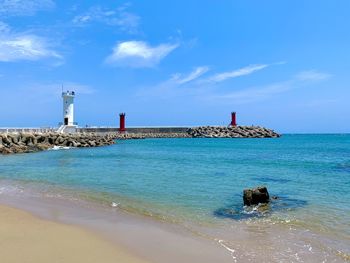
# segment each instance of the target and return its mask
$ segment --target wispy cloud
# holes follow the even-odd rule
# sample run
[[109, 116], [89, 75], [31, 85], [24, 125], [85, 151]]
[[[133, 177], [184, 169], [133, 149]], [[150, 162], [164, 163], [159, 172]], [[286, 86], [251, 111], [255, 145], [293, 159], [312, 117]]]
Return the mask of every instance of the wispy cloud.
[[[187, 92], [185, 96], [200, 94], [200, 96], [204, 96], [209, 95], [210, 91], [215, 90], [215, 83], [226, 80], [227, 79], [250, 74], [255, 71], [260, 70], [268, 66], [270, 66], [266, 64], [262, 65], [252, 65], [233, 71], [221, 73], [216, 74], [206, 78], [200, 78], [209, 71], [209, 66], [202, 66], [194, 68], [193, 71], [188, 74], [179, 73], [173, 74], [171, 78], [169, 79], [153, 85], [150, 87], [146, 87], [142, 88], [138, 94], [139, 96], [150, 95], [164, 98], [174, 96], [184, 96], [183, 92]], [[227, 96], [234, 95], [232, 94], [226, 94], [224, 95], [215, 95], [211, 97]], [[185, 89], [179, 89], [180, 86], [185, 86]]]
[[97, 6], [92, 7], [86, 12], [82, 14], [78, 15], [73, 18], [73, 23], [78, 26], [83, 26], [93, 22], [97, 22], [105, 24], [111, 26], [116, 26], [123, 31], [130, 33], [135, 33], [138, 31], [138, 27], [140, 22], [140, 17], [137, 15], [127, 11], [128, 5], [124, 5], [120, 7], [115, 9], [107, 9]]
[[258, 64], [256, 65], [250, 65], [236, 70], [225, 72], [219, 73], [212, 76], [207, 79], [207, 81], [212, 82], [220, 82], [224, 81], [228, 79], [235, 78], [242, 76], [248, 75], [260, 70], [261, 70], [269, 66], [268, 64]]
[[182, 74], [176, 73], [178, 74], [173, 75], [173, 80], [174, 80], [179, 84], [184, 84], [192, 81], [198, 78], [204, 74], [209, 71], [209, 67], [205, 66], [201, 66], [203, 67], [196, 67], [192, 72], [185, 76]]
[[304, 71], [299, 73], [296, 77], [298, 80], [305, 81], [320, 81], [328, 79], [332, 76], [331, 74], [319, 72], [315, 70], [312, 70], [308, 71]]
[[142, 41], [128, 41], [122, 42], [116, 44], [111, 55], [106, 59], [106, 62], [117, 66], [136, 67], [153, 67], [157, 65], [160, 61], [168, 55], [175, 49], [178, 47], [178, 44], [171, 44], [167, 43], [161, 44], [157, 46], [151, 46], [147, 43]]
[[45, 38], [37, 36], [32, 34], [22, 33], [12, 33], [9, 26], [3, 23], [0, 23], [0, 61], [5, 62], [24, 60], [31, 60], [33, 61], [48, 58], [62, 59], [61, 55], [51, 48], [50, 42]]
[[36, 12], [44, 10], [52, 9], [55, 5], [55, 3], [51, 0], [0, 0], [0, 15], [3, 16], [30, 16], [35, 14]]
[[219, 101], [229, 100], [230, 102], [234, 101], [236, 103], [247, 103], [268, 98], [291, 90], [300, 88], [311, 84], [316, 81], [322, 81], [326, 80], [330, 78], [331, 74], [319, 72], [314, 70], [312, 71], [304, 71], [299, 73], [290, 79], [285, 81], [262, 86], [249, 88], [247, 89], [224, 93], [211, 95], [207, 96], [211, 100], [221, 100]]
[[293, 87], [293, 81], [286, 81], [284, 82], [280, 82], [262, 86], [250, 88], [242, 90], [212, 95], [208, 96], [211, 100], [217, 100], [224, 101], [228, 100], [232, 102], [239, 103], [239, 104], [253, 102], [259, 100], [265, 99], [274, 95], [279, 94], [285, 92], [289, 90]]

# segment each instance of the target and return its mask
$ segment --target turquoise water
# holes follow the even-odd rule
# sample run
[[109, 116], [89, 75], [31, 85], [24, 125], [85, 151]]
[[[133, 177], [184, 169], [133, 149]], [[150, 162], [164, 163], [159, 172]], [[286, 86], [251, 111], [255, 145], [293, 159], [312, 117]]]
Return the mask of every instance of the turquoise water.
[[59, 191], [75, 198], [85, 198], [101, 204], [108, 205], [115, 201], [121, 209], [144, 214], [171, 221], [182, 222], [186, 221], [202, 224], [230, 224], [236, 221], [247, 220], [252, 216], [262, 216], [258, 213], [248, 213], [242, 206], [242, 192], [244, 188], [266, 184], [271, 195], [276, 195], [281, 198], [272, 204], [263, 218], [270, 218], [278, 222], [282, 220], [293, 221], [295, 225], [342, 238], [346, 240], [350, 235], [350, 135], [286, 135], [277, 139], [154, 139], [121, 141], [110, 147], [62, 150], [7, 156], [0, 156], [0, 178], [4, 184], [20, 185], [25, 188], [34, 185], [48, 191]]

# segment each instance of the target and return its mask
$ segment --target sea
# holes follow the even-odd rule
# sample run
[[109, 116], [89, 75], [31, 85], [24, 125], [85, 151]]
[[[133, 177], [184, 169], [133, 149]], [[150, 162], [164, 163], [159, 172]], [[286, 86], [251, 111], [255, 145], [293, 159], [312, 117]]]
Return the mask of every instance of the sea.
[[[55, 149], [36, 153], [0, 156], [0, 196], [21, 196], [25, 198], [32, 196], [39, 196], [45, 199], [58, 199], [78, 203], [88, 203], [94, 206], [107, 209], [113, 208], [119, 211], [171, 225], [177, 225], [192, 234], [209, 240], [226, 250], [232, 262], [350, 262], [350, 134], [286, 134], [279, 138], [264, 139], [192, 138], [122, 140], [111, 146], [94, 148]], [[243, 207], [243, 189], [266, 185], [270, 195], [276, 197], [267, 205], [261, 205], [254, 207]]]

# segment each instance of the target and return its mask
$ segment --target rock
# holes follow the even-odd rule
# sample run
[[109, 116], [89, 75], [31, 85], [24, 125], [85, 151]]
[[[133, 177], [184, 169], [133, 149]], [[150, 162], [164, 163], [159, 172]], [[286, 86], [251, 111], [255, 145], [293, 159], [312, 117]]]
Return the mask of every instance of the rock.
[[0, 146], [0, 153], [3, 154], [12, 154], [13, 152], [11, 149], [3, 146]]
[[6, 135], [4, 137], [3, 135], [2, 141], [3, 139], [3, 144], [8, 145], [12, 144], [12, 141], [10, 140], [9, 139]]
[[92, 147], [96, 146], [96, 143], [93, 141], [91, 140], [87, 143]]
[[67, 134], [45, 133], [22, 133], [18, 134], [12, 133], [14, 134], [0, 134], [0, 154], [24, 153], [25, 152], [34, 152], [46, 150], [55, 146], [62, 146], [85, 147], [95, 147], [114, 144], [114, 140], [115, 136], [110, 135], [106, 136], [93, 134]]
[[35, 146], [39, 149], [37, 150], [41, 150], [41, 151], [50, 149], [52, 147], [48, 144], [43, 143], [39, 143]]
[[245, 189], [243, 192], [243, 197], [244, 205], [247, 206], [267, 203], [269, 202], [269, 194], [267, 189], [265, 186], [261, 186], [253, 189]]
[[23, 145], [14, 145], [11, 149], [12, 152], [15, 153], [23, 153], [27, 152], [27, 147]]
[[223, 126], [219, 127], [215, 127], [204, 126], [200, 127], [190, 128], [187, 132], [189, 136], [196, 138], [196, 137], [207, 138], [272, 138], [276, 138], [281, 136], [272, 130], [264, 128], [251, 126], [252, 127], [246, 126], [235, 126], [225, 127]]

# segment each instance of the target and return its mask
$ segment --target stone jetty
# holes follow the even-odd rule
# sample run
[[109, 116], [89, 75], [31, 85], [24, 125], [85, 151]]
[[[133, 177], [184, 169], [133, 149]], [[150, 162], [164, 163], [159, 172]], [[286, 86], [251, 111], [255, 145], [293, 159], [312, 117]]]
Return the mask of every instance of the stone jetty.
[[35, 152], [49, 149], [55, 146], [68, 147], [95, 147], [114, 144], [114, 136], [109, 134], [105, 135], [87, 134], [70, 134], [48, 133], [8, 133], [6, 134], [0, 134], [0, 154], [24, 153], [31, 152]]
[[49, 149], [56, 146], [67, 147], [96, 147], [114, 144], [116, 140], [138, 139], [153, 138], [276, 138], [281, 136], [272, 130], [263, 127], [255, 126], [234, 126], [230, 127], [208, 126], [202, 126], [187, 129], [183, 129], [183, 131], [171, 132], [130, 132], [121, 133], [117, 132], [102, 132], [90, 133], [82, 132], [70, 134], [65, 134], [54, 132], [20, 132], [0, 133], [0, 154], [24, 153], [29, 152], [35, 152]]
[[281, 136], [277, 133], [270, 129], [258, 126], [231, 126], [227, 127], [223, 126], [200, 126], [202, 127], [189, 128], [188, 133], [191, 137], [210, 138], [276, 138]]

